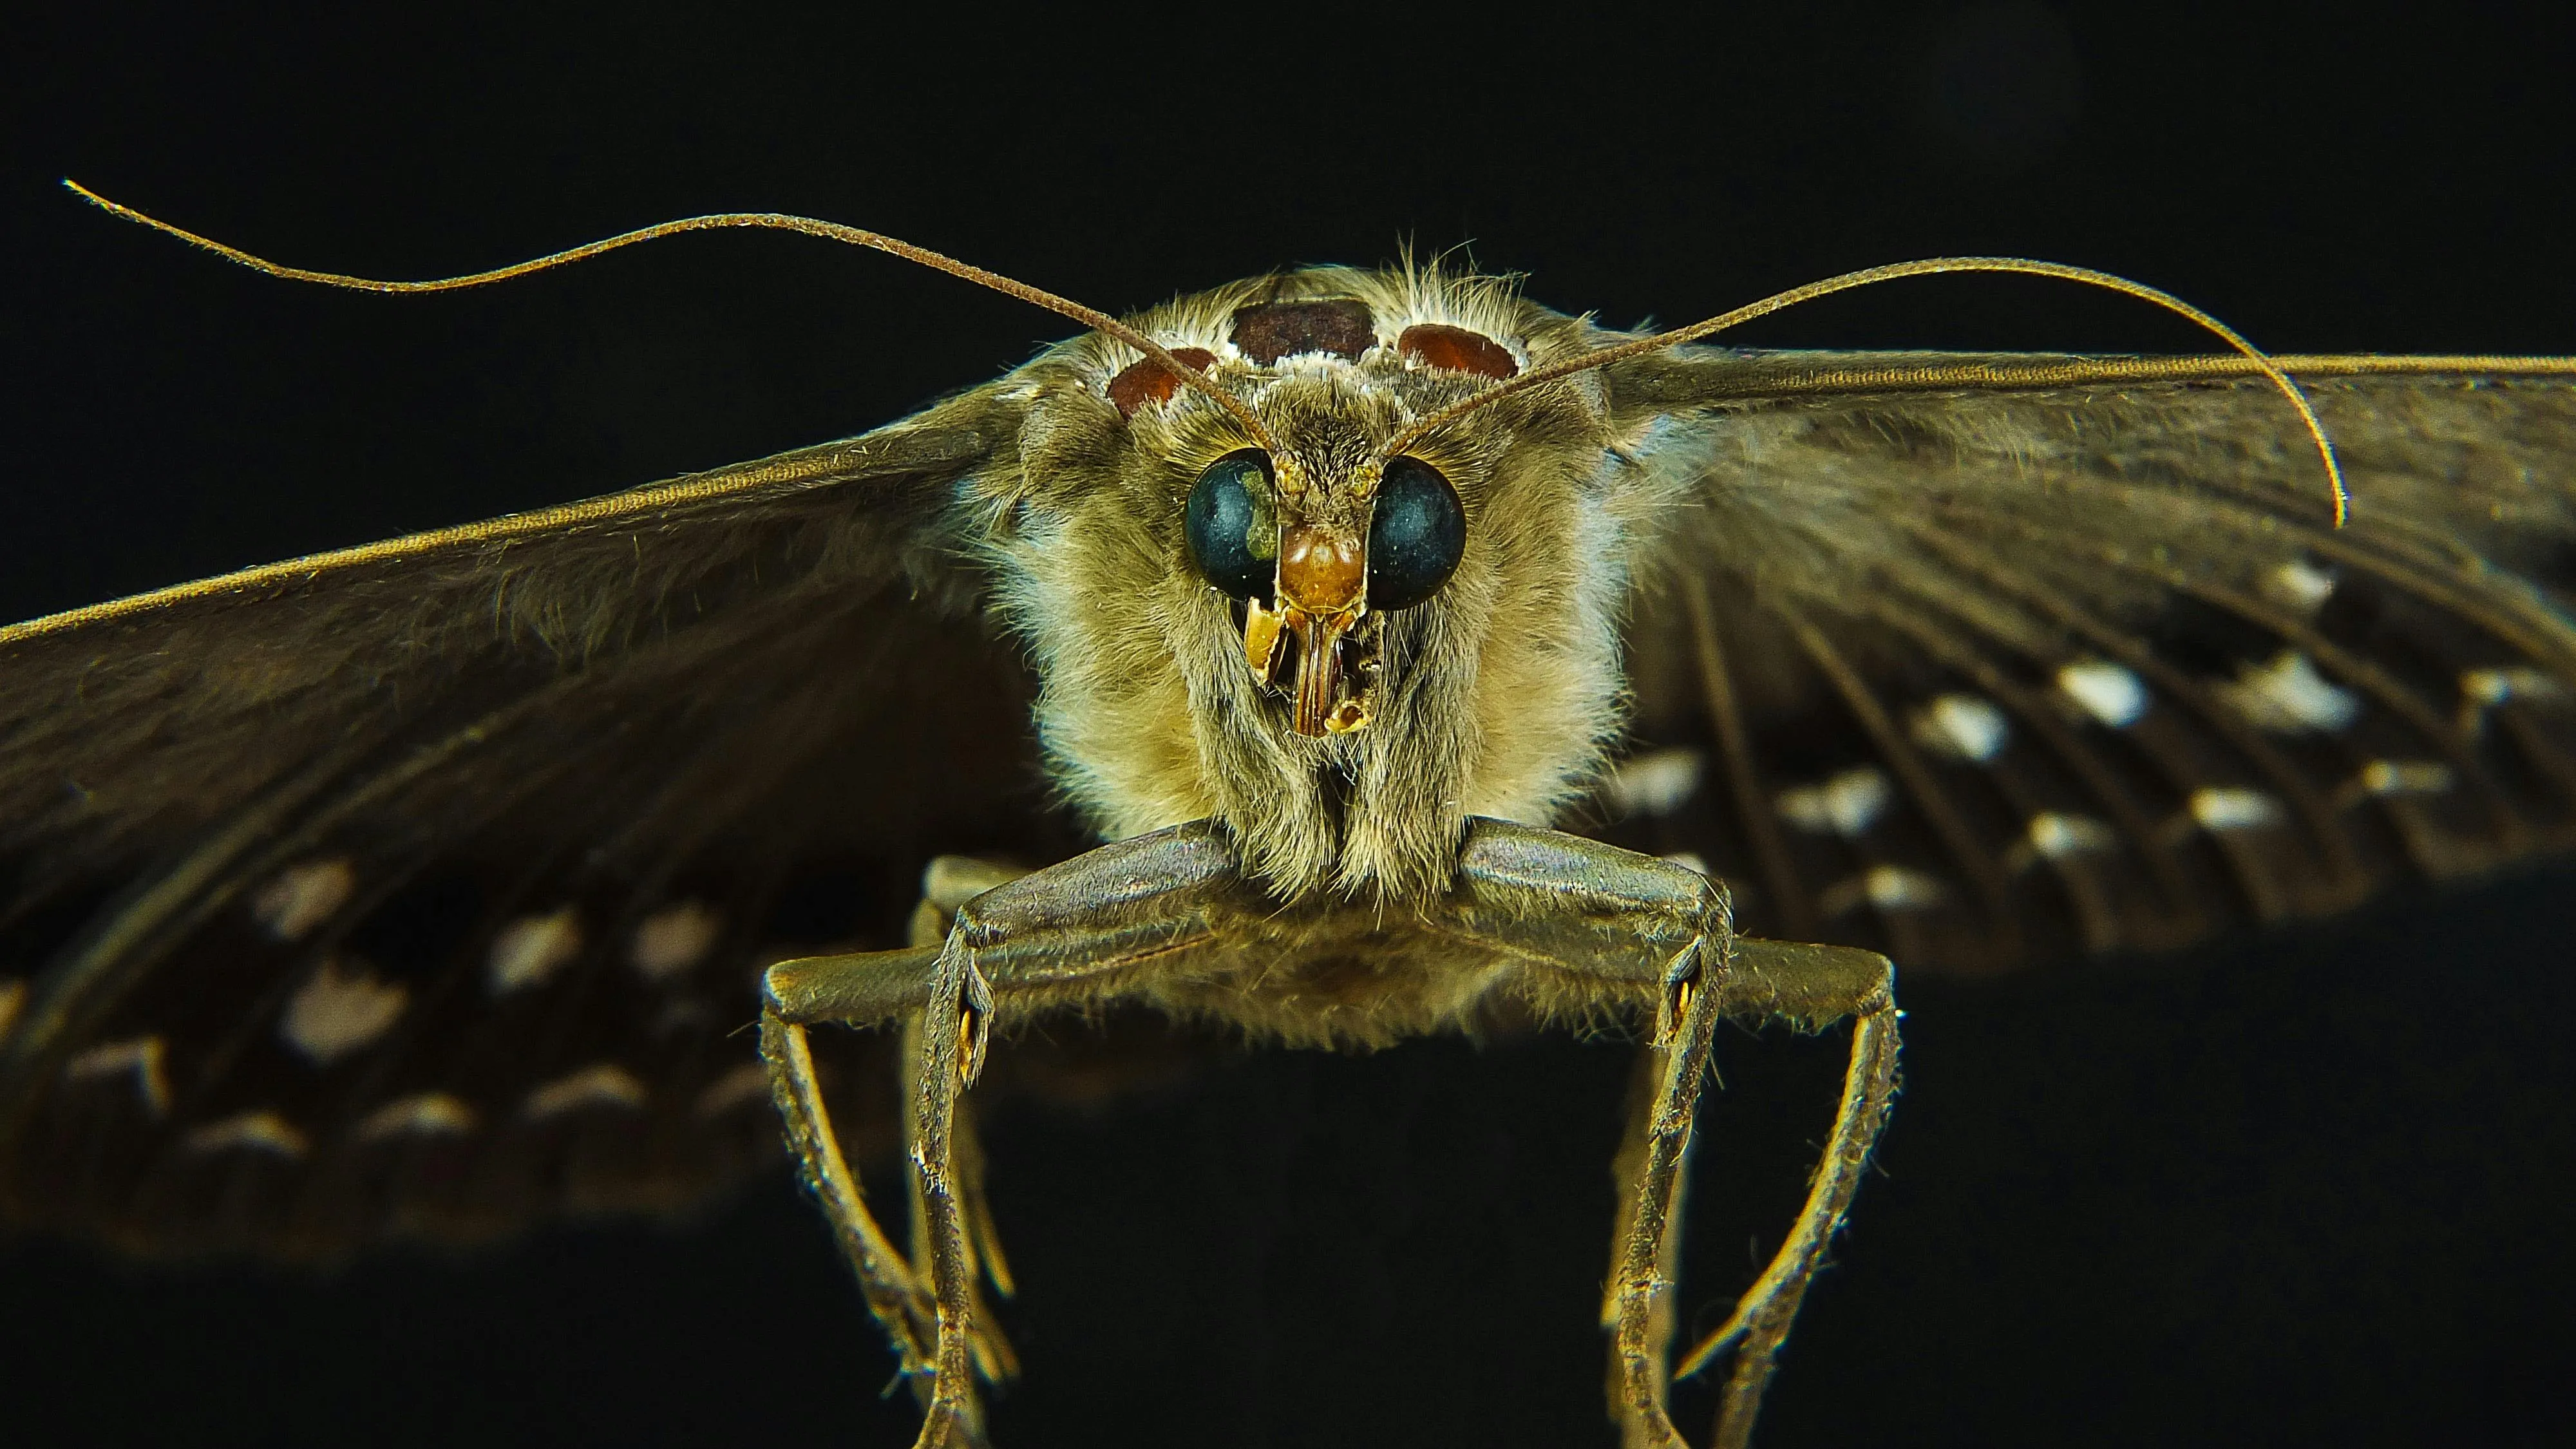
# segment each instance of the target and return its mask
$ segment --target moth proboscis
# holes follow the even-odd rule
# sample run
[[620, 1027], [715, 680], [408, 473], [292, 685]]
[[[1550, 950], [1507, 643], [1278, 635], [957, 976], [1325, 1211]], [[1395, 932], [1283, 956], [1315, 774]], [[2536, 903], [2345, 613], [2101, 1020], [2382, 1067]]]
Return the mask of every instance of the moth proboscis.
[[[2344, 908], [2394, 880], [2457, 876], [2566, 844], [2576, 826], [2576, 359], [2267, 357], [2175, 298], [2076, 267], [1968, 257], [1850, 273], [1668, 334], [1619, 334], [1438, 266], [1300, 269], [1190, 295], [1124, 321], [890, 239], [797, 217], [685, 220], [477, 277], [395, 285], [293, 270], [189, 237], [270, 273], [389, 291], [470, 286], [677, 230], [774, 225], [886, 250], [1064, 313], [1088, 329], [1002, 377], [864, 436], [573, 505], [239, 573], [1, 629], [0, 1213], [157, 1252], [217, 1246], [313, 1256], [400, 1234], [472, 1239], [554, 1212], [677, 1206], [772, 1155], [771, 1100], [925, 1409], [925, 1443], [981, 1438], [977, 1381], [1013, 1364], [975, 1285], [1003, 1269], [965, 1104], [1009, 1072], [993, 1030], [1118, 1000], [1291, 1043], [1355, 1047], [1501, 1020], [1636, 1022], [1645, 1041], [1609, 1290], [1614, 1415], [1632, 1444], [1670, 1445], [1672, 1206], [1717, 1021], [1854, 1022], [1845, 1096], [1804, 1214], [1728, 1323], [1681, 1355], [1683, 1373], [1733, 1355], [1716, 1439], [1738, 1444], [1895, 1089], [1891, 957], [1912, 970], [1987, 970]], [[1705, 345], [1722, 327], [1837, 288], [1955, 268], [2036, 272], [2106, 285], [2185, 313], [2238, 350], [2189, 358], [1755, 351]], [[875, 1222], [848, 1162], [900, 1118], [914, 1165], [914, 1242], [900, 1249]], [[883, 1077], [823, 1077], [807, 1024], [902, 1024]], [[1078, 852], [1020, 789], [1042, 771], [1100, 841]], [[765, 1064], [732, 1029], [757, 1015]]]

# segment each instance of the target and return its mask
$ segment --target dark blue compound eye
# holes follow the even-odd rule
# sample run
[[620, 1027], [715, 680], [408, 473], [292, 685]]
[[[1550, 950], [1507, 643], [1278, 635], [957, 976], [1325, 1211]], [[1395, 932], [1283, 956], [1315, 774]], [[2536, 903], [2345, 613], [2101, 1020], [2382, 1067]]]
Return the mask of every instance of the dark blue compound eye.
[[1439, 472], [1415, 458], [1399, 457], [1387, 464], [1376, 496], [1367, 549], [1367, 603], [1371, 609], [1400, 610], [1426, 601], [1447, 581], [1463, 557], [1466, 521], [1457, 493]]
[[1271, 506], [1272, 486], [1269, 459], [1260, 450], [1244, 450], [1217, 460], [1201, 474], [1184, 507], [1185, 540], [1195, 563], [1211, 584], [1235, 598], [1269, 597], [1274, 584], [1278, 526]]

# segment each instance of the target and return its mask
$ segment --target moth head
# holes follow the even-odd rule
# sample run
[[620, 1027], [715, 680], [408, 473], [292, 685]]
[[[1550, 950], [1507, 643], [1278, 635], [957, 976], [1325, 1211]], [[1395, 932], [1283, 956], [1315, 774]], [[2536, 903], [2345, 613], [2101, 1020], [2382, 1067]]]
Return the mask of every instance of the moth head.
[[[1432, 599], [1455, 571], [1466, 549], [1466, 512], [1457, 490], [1435, 465], [1417, 456], [1353, 448], [1348, 437], [1299, 438], [1310, 446], [1292, 451], [1274, 438], [1220, 456], [1199, 472], [1183, 509], [1183, 532], [1189, 556], [1205, 581], [1238, 603], [1245, 666], [1260, 685], [1292, 700], [1292, 726], [1299, 735], [1345, 734], [1365, 728], [1372, 719], [1385, 617]], [[1305, 356], [1348, 367], [1381, 352], [1374, 311], [1358, 298], [1254, 302], [1232, 311], [1226, 340], [1235, 356], [1265, 369]], [[1498, 379], [1516, 374], [1519, 363], [1505, 347], [1464, 327], [1420, 321], [1404, 329], [1391, 349], [1402, 365]], [[1142, 406], [1169, 402], [1178, 380], [1151, 358], [1126, 368], [1108, 387], [1109, 396], [1131, 420]], [[1322, 415], [1353, 411], [1347, 398], [1300, 398], [1292, 386], [1272, 400], [1285, 431], [1314, 433]], [[1212, 365], [1216, 354], [1190, 347], [1175, 355]]]
[[1115, 834], [1211, 815], [1229, 823], [1254, 872], [1286, 888], [1432, 889], [1467, 813], [1543, 818], [1587, 764], [1617, 696], [1614, 579], [1594, 488], [1607, 426], [1592, 378], [1529, 393], [1393, 447], [1419, 420], [1523, 371], [1536, 345], [1552, 354], [1589, 343], [1579, 321], [1454, 284], [1433, 295], [1411, 274], [1328, 271], [1261, 280], [1170, 304], [1137, 324], [1252, 414], [1252, 424], [1147, 358], [1096, 344], [1082, 396], [1059, 392], [1023, 436], [1021, 481], [1032, 501], [1004, 577], [1044, 681], [1039, 722], [1062, 781]]

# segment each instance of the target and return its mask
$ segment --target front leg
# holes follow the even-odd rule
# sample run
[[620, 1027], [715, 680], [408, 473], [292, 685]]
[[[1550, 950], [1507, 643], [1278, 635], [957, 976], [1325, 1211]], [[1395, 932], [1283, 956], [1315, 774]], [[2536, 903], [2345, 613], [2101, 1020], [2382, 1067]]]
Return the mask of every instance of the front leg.
[[[1014, 1289], [984, 1186], [984, 1158], [971, 1101], [960, 1100], [952, 1124], [957, 1187], [963, 1203], [972, 1267], [970, 1274], [1007, 1299]], [[923, 897], [910, 924], [909, 945], [936, 952], [944, 943], [962, 906], [978, 895], [1029, 873], [1024, 869], [967, 857], [944, 856], [933, 859], [923, 875]], [[987, 1382], [999, 1383], [1017, 1375], [1016, 1359], [1000, 1327], [978, 1298], [974, 1312], [973, 1355], [979, 1372]], [[929, 1219], [918, 1179], [909, 1174], [913, 1277], [924, 1285], [932, 1279]], [[900, 1051], [900, 1100], [910, 1103], [916, 1096], [923, 1018], [917, 1013], [907, 1021]]]
[[957, 1172], [958, 1098], [980, 1071], [992, 1021], [1135, 996], [1279, 1027], [1286, 1009], [1313, 1013], [1297, 1031], [1315, 1040], [1386, 1022], [1345, 1023], [1335, 993], [1303, 994], [1295, 965], [1305, 955], [1334, 962], [1391, 950], [1419, 978], [1379, 1007], [1417, 1029], [1461, 1021], [1486, 991], [1503, 986], [1560, 1015], [1640, 1007], [1652, 1012], [1658, 1067], [1633, 1155], [1633, 1190], [1610, 1291], [1616, 1412], [1633, 1445], [1679, 1446], [1667, 1413], [1661, 1302], [1667, 1289], [1670, 1225], [1715, 1023], [1726, 1014], [1814, 1026], [1858, 1013], [1852, 1087], [1802, 1226], [1740, 1311], [1742, 1344], [1720, 1439], [1740, 1443], [1805, 1284], [1842, 1213], [1891, 1091], [1894, 1037], [1887, 962], [1867, 952], [1737, 941], [1722, 888], [1695, 871], [1556, 832], [1479, 819], [1468, 825], [1455, 889], [1404, 914], [1322, 900], [1284, 908], [1241, 881], [1222, 832], [1204, 822], [1114, 844], [991, 890], [964, 904], [942, 947], [780, 963], [767, 975], [767, 1012], [777, 1022], [912, 1020], [918, 1053], [910, 1128], [934, 1301], [924, 1445], [972, 1442], [978, 1428], [969, 1364], [973, 1264]]
[[1632, 1449], [1680, 1447], [1666, 1407], [1665, 1349], [1683, 1173], [1716, 1023], [1722, 1015], [1814, 1031], [1847, 1015], [1857, 1018], [1846, 1085], [1834, 1131], [1800, 1222], [1724, 1328], [1694, 1349], [1682, 1371], [1694, 1372], [1730, 1343], [1742, 1339], [1714, 1438], [1728, 1449], [1746, 1444], [1777, 1353], [1832, 1235], [1846, 1214], [1864, 1162], [1892, 1101], [1897, 1042], [1892, 969], [1884, 957], [1855, 949], [1747, 940], [1734, 936], [1725, 889], [1698, 871], [1582, 838], [1498, 821], [1476, 821], [1465, 842], [1454, 929], [1550, 963], [1565, 979], [1553, 984], [1569, 1005], [1587, 1005], [1598, 995], [1653, 993], [1652, 1075], [1619, 1167], [1628, 1186], [1604, 1316], [1611, 1333], [1614, 1412]]
[[1721, 1401], [1712, 1449], [1741, 1449], [1748, 1443], [1759, 1404], [1803, 1296], [1850, 1207], [1872, 1147], [1894, 1103], [1900, 1042], [1891, 965], [1881, 956], [1849, 948], [1740, 939], [1729, 1015], [1816, 1031], [1845, 1016], [1854, 1020], [1849, 1061], [1835, 1121], [1798, 1221], [1765, 1271], [1743, 1295], [1729, 1320], [1686, 1355], [1678, 1374], [1695, 1374], [1731, 1344], [1736, 1345], [1733, 1368]]
[[[761, 1046], [790, 1145], [860, 1284], [864, 1298], [898, 1356], [899, 1373], [927, 1405], [935, 1329], [925, 1225], [917, 1188], [914, 1193], [914, 1262], [906, 1264], [867, 1207], [858, 1177], [841, 1153], [813, 1062], [806, 1026], [823, 1016], [794, 1006], [781, 1014], [774, 994], [762, 1013]], [[811, 966], [856, 960], [918, 964], [904, 974], [925, 982], [957, 909], [968, 899], [1026, 872], [964, 857], [940, 857], [925, 870], [922, 899], [911, 924], [911, 951], [782, 963], [772, 979], [788, 983], [812, 978]], [[1010, 1293], [1007, 1267], [980, 1191], [980, 1155], [970, 1122], [963, 1122], [958, 1139], [975, 1247], [998, 1292]], [[1003, 1379], [1015, 1372], [1014, 1356], [998, 1332], [986, 1327], [974, 1340], [975, 1357], [989, 1379]], [[906, 1101], [916, 1074], [917, 1007], [902, 1070]]]
[[1603, 1314], [1611, 1335], [1612, 1409], [1630, 1449], [1681, 1449], [1666, 1408], [1667, 1258], [1699, 1093], [1731, 968], [1731, 910], [1724, 888], [1699, 872], [1573, 835], [1480, 819], [1470, 824], [1450, 924], [1479, 943], [1504, 947], [1544, 967], [1525, 988], [1541, 1005], [1579, 1011], [1609, 998], [1652, 1007], [1650, 1086], [1638, 1096], [1642, 1117], [1619, 1164], [1629, 1183]]
[[[933, 1314], [922, 1446], [974, 1443], [981, 1437], [969, 1358], [974, 1336], [974, 1259], [959, 1172], [959, 1097], [981, 1071], [1000, 989], [1016, 1016], [1118, 996], [1139, 970], [1214, 938], [1204, 907], [1236, 880], [1233, 854], [1216, 829], [1202, 822], [1119, 842], [990, 889], [959, 906], [942, 947], [806, 959], [774, 965], [765, 979], [765, 1016], [792, 1030], [815, 1019], [870, 1023], [909, 1018], [917, 1049], [908, 1133], [920, 1214], [915, 1233], [927, 1248]], [[779, 1096], [795, 1122], [806, 1094], [782, 1071]], [[838, 1215], [843, 1204], [827, 1191], [823, 1200]]]

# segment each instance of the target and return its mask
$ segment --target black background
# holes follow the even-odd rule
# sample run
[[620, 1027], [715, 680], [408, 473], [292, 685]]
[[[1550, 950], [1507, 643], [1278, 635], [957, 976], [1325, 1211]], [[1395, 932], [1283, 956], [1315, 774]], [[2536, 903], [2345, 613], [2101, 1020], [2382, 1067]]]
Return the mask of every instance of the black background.
[[[1953, 8], [1393, 13], [1167, 6], [1031, 19], [976, 7], [850, 7], [828, 19], [286, 7], [222, 20], [98, 3], [15, 24], [5, 90], [6, 449], [0, 452], [0, 615], [17, 618], [254, 562], [580, 496], [860, 430], [1020, 359], [1057, 321], [885, 259], [778, 236], [692, 237], [484, 294], [397, 300], [301, 289], [243, 273], [85, 209], [54, 187], [63, 174], [209, 234], [305, 265], [400, 277], [475, 269], [664, 217], [735, 207], [802, 211], [886, 230], [1116, 310], [1274, 266], [1462, 244], [1557, 307], [1676, 322], [1844, 268], [1938, 252], [2008, 252], [2105, 267], [2181, 293], [2278, 351], [2576, 351], [2576, 275], [2567, 264], [2576, 53], [2532, 11]], [[1763, 1443], [2533, 1442], [2560, 1436], [2573, 1297], [2565, 866], [2163, 962], [2073, 964], [1995, 984], [1909, 983], [1908, 1095], [1766, 1412]], [[1605, 1444], [1596, 1304], [1624, 1053], [1609, 1044], [1441, 1042], [1359, 1060], [1270, 1053], [1097, 1116], [1027, 1111], [995, 1124], [997, 1210], [1025, 1286], [1008, 1319], [1031, 1372], [995, 1411], [1004, 1444]], [[319, 1281], [234, 1266], [139, 1271], [57, 1243], [0, 1246], [0, 1436], [14, 1442], [907, 1443], [911, 1417], [823, 1231], [781, 1177], [685, 1226], [558, 1230], [462, 1263], [400, 1252]], [[1700, 1162], [1684, 1313], [1709, 1322], [1784, 1226], [1828, 1113], [1838, 1045], [1730, 1036]], [[1967, 278], [1869, 290], [1762, 323], [1755, 343], [2201, 349], [2168, 318], [2038, 281]]]

